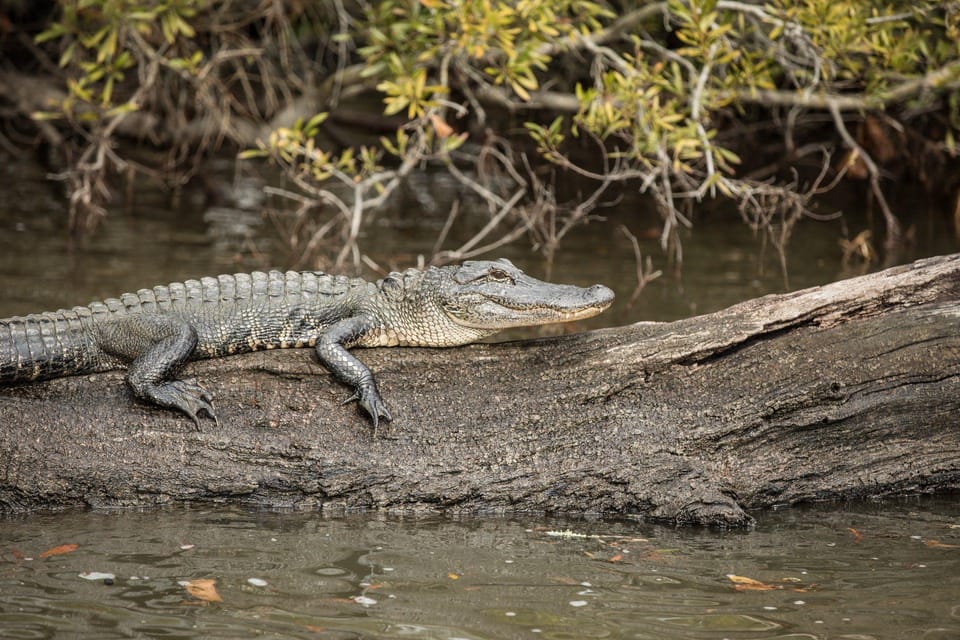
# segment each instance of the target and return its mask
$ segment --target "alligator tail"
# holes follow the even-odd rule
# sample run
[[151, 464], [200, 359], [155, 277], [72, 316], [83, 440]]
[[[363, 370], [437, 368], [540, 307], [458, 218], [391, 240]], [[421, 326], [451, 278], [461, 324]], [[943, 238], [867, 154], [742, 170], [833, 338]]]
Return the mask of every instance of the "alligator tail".
[[33, 381], [93, 372], [103, 369], [102, 355], [94, 342], [92, 334], [92, 313], [88, 308], [79, 307], [71, 310], [62, 310], [0, 320], [0, 383], [11, 383]]

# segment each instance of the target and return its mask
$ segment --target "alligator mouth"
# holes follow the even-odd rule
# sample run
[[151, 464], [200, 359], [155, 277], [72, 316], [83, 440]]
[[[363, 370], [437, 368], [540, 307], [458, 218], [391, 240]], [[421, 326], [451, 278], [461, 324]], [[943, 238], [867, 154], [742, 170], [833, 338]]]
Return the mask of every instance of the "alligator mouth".
[[485, 302], [474, 306], [468, 313], [456, 313], [453, 318], [458, 324], [479, 329], [499, 329], [583, 320], [598, 315], [610, 306], [614, 300], [614, 292], [605, 286], [597, 285], [589, 288], [576, 290], [578, 300], [574, 303], [569, 302], [559, 303], [544, 300], [526, 301], [488, 294], [484, 294]]
[[560, 321], [574, 321], [589, 318], [598, 315], [609, 307], [611, 303], [605, 303], [586, 306], [575, 310], [559, 310], [555, 311]]
[[533, 317], [541, 316], [547, 318], [552, 318], [556, 320], [547, 320], [561, 322], [581, 320], [596, 316], [608, 308], [612, 301], [587, 304], [581, 307], [572, 308], [568, 307], [536, 306], [512, 306], [501, 301], [495, 301], [498, 305], [511, 310], [521, 315], [527, 315]]

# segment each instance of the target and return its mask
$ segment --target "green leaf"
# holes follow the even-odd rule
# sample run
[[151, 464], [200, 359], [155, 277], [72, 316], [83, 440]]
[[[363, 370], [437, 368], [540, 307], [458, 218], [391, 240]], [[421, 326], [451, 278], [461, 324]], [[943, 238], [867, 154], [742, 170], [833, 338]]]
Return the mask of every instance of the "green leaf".
[[64, 25], [60, 23], [54, 23], [47, 29], [38, 34], [34, 37], [34, 41], [39, 44], [55, 38], [60, 38], [66, 34], [66, 29]]
[[310, 136], [316, 135], [317, 130], [322, 123], [329, 117], [329, 113], [325, 112], [318, 113], [308, 120], [304, 128], [305, 132]]
[[63, 118], [63, 114], [58, 112], [42, 111], [35, 111], [30, 114], [31, 119], [38, 121], [45, 121], [59, 119]]
[[68, 45], [67, 47], [61, 55], [58, 63], [60, 67], [66, 67], [72, 60], [76, 52], [77, 48], [77, 42], [75, 41]]
[[128, 101], [109, 109], [106, 113], [106, 117], [113, 117], [119, 115], [133, 112], [139, 110], [139, 106], [136, 102]]
[[443, 141], [442, 149], [446, 152], [450, 152], [460, 147], [468, 139], [469, 135], [466, 131], [460, 134], [447, 137]]
[[238, 159], [242, 160], [264, 158], [262, 157], [267, 157], [271, 154], [265, 149], [249, 149], [238, 153]]

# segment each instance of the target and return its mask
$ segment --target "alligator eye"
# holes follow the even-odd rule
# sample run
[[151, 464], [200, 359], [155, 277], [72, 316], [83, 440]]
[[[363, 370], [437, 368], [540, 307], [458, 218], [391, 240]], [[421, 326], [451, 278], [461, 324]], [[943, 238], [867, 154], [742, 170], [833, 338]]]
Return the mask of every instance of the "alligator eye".
[[487, 274], [487, 278], [498, 282], [508, 282], [515, 285], [515, 280], [510, 274], [505, 271], [501, 269], [495, 268], [491, 268]]

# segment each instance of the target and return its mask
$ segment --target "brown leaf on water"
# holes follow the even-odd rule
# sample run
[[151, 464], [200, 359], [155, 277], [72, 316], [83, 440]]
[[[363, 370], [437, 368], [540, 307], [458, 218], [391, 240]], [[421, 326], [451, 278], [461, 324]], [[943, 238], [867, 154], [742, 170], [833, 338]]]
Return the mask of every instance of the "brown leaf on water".
[[848, 530], [853, 536], [853, 543], [859, 543], [864, 539], [864, 535], [856, 529], [848, 526]]
[[768, 584], [751, 578], [732, 574], [727, 574], [727, 578], [734, 584], [734, 589], [738, 591], [766, 591], [780, 589], [783, 587], [781, 586]]
[[66, 554], [74, 551], [78, 548], [78, 544], [70, 543], [66, 544], [63, 544], [49, 549], [39, 554], [38, 558], [42, 559], [53, 556], [58, 555]]
[[185, 587], [190, 595], [206, 602], [223, 602], [222, 598], [216, 588], [216, 579], [195, 579], [188, 582]]
[[622, 562], [624, 557], [622, 553], [619, 553], [614, 555], [607, 559], [607, 562], [613, 563], [617, 563]]
[[924, 540], [924, 544], [930, 548], [951, 549], [958, 548], [958, 545], [941, 542], [937, 540], [931, 539], [929, 540]]

